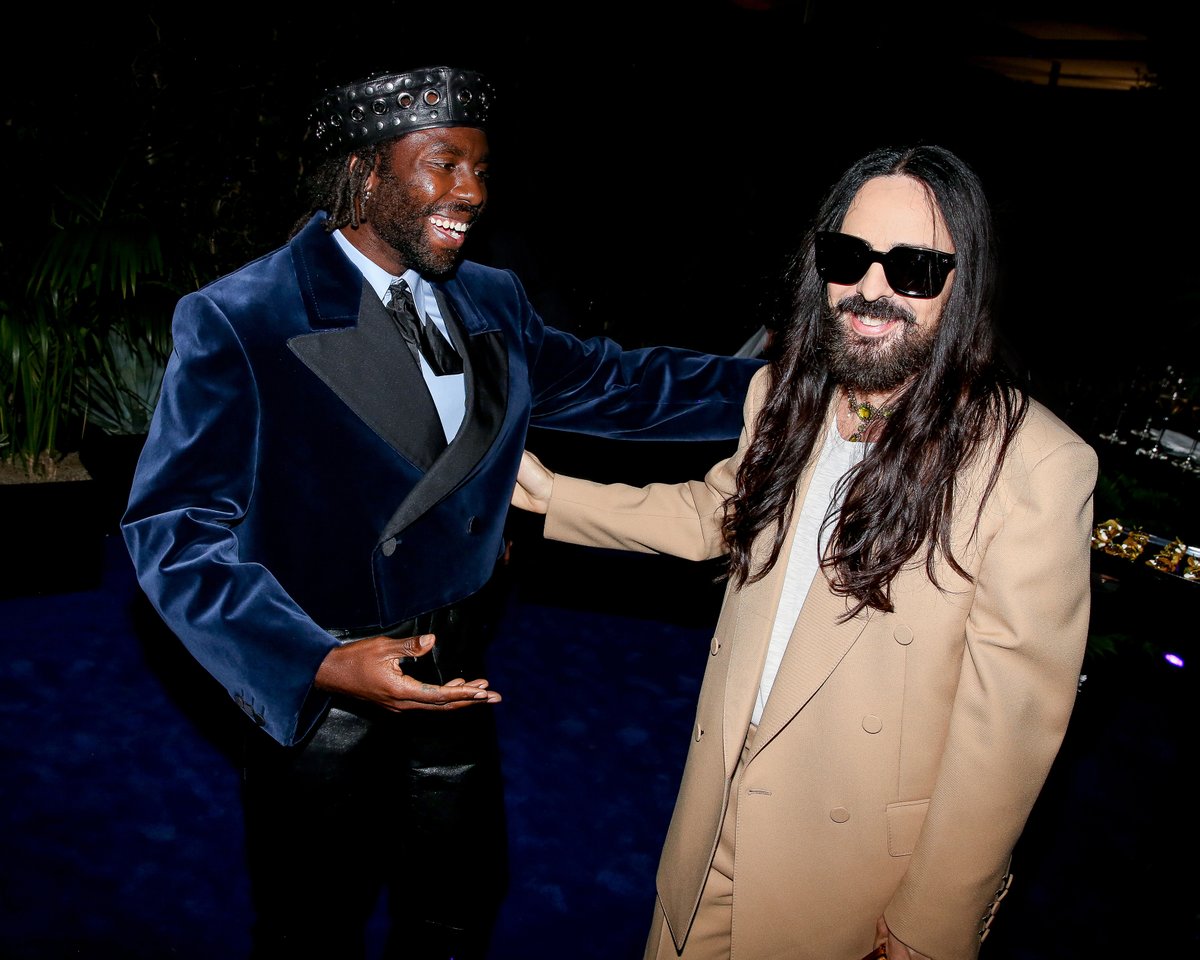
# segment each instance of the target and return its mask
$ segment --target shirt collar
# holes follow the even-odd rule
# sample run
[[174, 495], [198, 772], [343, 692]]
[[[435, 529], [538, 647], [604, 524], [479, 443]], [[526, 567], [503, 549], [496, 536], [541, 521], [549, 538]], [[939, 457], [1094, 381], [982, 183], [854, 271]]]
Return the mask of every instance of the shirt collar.
[[424, 296], [424, 282], [416, 271], [412, 269], [406, 271], [399, 277], [392, 275], [367, 257], [345, 238], [341, 230], [336, 230], [332, 235], [345, 254], [360, 271], [365, 279], [384, 303], [388, 298], [388, 289], [393, 282], [403, 278], [408, 284], [418, 304], [422, 303]]

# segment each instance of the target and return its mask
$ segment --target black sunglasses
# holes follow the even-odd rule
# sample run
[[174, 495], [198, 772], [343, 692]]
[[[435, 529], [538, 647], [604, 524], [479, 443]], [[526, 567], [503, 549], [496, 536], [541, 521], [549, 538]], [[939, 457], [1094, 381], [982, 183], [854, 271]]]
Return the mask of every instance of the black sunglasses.
[[865, 240], [851, 235], [834, 232], [818, 232], [815, 236], [815, 258], [817, 272], [824, 282], [848, 285], [858, 284], [874, 262], [882, 264], [888, 284], [899, 295], [922, 299], [936, 297], [942, 290], [950, 271], [955, 265], [955, 255], [944, 252], [906, 245], [897, 245], [885, 253], [874, 250]]

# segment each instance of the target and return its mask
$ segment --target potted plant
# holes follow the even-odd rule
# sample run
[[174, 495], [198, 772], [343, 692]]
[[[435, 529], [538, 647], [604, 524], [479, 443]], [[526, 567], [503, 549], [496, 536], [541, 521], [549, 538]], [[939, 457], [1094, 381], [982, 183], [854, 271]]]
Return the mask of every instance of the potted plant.
[[32, 269], [30, 292], [33, 299], [54, 299], [72, 319], [77, 338], [76, 371], [66, 395], [72, 421], [79, 426], [77, 450], [82, 464], [97, 483], [105, 530], [115, 532], [126, 501], [135, 464], [148, 429], [171, 348], [169, 324], [173, 306], [183, 290], [197, 285], [190, 257], [183, 255], [169, 268], [157, 225], [142, 205], [127, 199], [137, 188], [122, 191], [123, 173], [120, 169], [98, 194], [63, 194], [55, 213], [56, 231]]
[[0, 300], [0, 383], [3, 387], [0, 423], [0, 455], [8, 481], [0, 490], [7, 519], [22, 527], [23, 553], [0, 587], [10, 594], [77, 588], [98, 580], [105, 535], [115, 532], [126, 499], [133, 468], [152, 413], [170, 347], [169, 318], [179, 289], [165, 263], [157, 229], [139, 205], [119, 198], [120, 170], [98, 193], [62, 194], [53, 212], [51, 238], [29, 268], [24, 298]]
[[0, 459], [0, 512], [6, 518], [0, 596], [82, 589], [97, 585], [102, 575], [102, 543], [99, 537], [97, 485], [75, 461], [60, 453], [78, 433], [73, 411], [73, 391], [81, 345], [88, 340], [88, 331], [72, 324], [59, 313], [57, 300], [45, 297], [14, 308], [10, 302], [0, 302]]
[[92, 360], [75, 380], [73, 387], [74, 408], [84, 425], [79, 444], [80, 463], [98, 483], [106, 527], [115, 533], [125, 507], [136, 464], [145, 440], [157, 401], [171, 346], [170, 330], [163, 325], [138, 325], [120, 322], [97, 336], [93, 342]]
[[60, 315], [56, 297], [27, 302], [22, 309], [0, 300], [0, 381], [4, 402], [0, 406], [0, 455], [7, 466], [6, 477], [9, 482], [33, 482], [58, 479], [62, 459], [59, 440], [73, 430], [74, 383], [82, 346], [88, 337], [88, 330], [73, 326]]

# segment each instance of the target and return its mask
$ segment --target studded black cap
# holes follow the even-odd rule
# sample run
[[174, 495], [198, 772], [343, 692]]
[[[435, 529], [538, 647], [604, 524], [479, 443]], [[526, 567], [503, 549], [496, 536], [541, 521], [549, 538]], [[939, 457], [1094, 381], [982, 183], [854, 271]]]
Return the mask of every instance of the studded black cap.
[[416, 130], [434, 127], [467, 126], [486, 128], [495, 98], [493, 83], [475, 71], [444, 66], [435, 66], [399, 73], [380, 73], [346, 85], [330, 89], [314, 102], [308, 117], [310, 134], [329, 156], [344, 153]]

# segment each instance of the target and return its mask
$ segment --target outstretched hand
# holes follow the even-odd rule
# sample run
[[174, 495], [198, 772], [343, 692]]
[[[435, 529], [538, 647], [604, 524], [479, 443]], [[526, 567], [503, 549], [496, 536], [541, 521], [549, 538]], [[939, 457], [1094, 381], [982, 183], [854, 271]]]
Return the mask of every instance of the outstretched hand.
[[547, 469], [536, 456], [526, 450], [523, 455], [510, 504], [520, 509], [540, 514], [546, 514], [553, 487], [555, 474]]
[[434, 648], [435, 635], [426, 634], [407, 638], [371, 637], [333, 648], [319, 667], [315, 685], [326, 691], [344, 694], [376, 703], [391, 711], [419, 710], [453, 710], [480, 704], [500, 702], [502, 696], [488, 688], [487, 679], [465, 680], [457, 677], [443, 685], [426, 683], [405, 674], [400, 658], [426, 656]]

